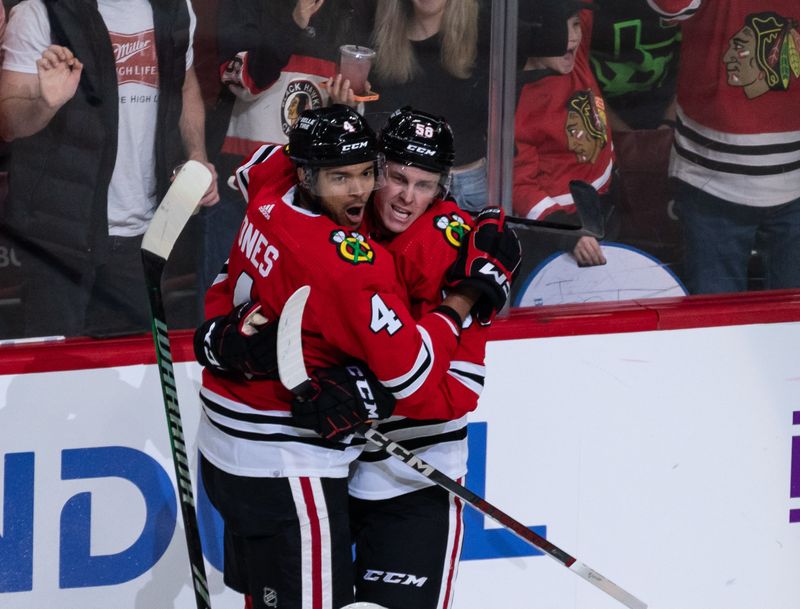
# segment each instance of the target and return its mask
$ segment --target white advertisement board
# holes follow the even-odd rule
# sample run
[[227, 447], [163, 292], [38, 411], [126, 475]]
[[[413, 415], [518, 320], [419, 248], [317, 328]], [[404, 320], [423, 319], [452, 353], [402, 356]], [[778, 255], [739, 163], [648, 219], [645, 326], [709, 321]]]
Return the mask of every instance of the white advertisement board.
[[[466, 486], [657, 609], [796, 609], [800, 604], [800, 458], [800, 323], [774, 324], [491, 342], [488, 349], [488, 383], [470, 428], [470, 470]], [[62, 609], [192, 609], [194, 604], [156, 367], [139, 365], [61, 372], [0, 375], [0, 604], [3, 608], [58, 607]], [[488, 520], [468, 509], [463, 556], [453, 607], [457, 609], [607, 609], [622, 605]], [[221, 535], [216, 517], [196, 483], [196, 493], [214, 609], [241, 609], [241, 596], [224, 590], [221, 577]], [[199, 372], [196, 364], [176, 364], [176, 377], [187, 445], [194, 450]]]

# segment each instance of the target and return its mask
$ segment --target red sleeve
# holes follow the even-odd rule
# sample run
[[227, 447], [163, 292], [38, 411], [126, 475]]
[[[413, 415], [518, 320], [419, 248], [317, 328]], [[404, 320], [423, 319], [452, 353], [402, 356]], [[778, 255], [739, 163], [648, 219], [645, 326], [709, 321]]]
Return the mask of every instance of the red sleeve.
[[406, 286], [408, 298], [411, 303], [411, 311], [416, 319], [442, 303], [442, 287], [447, 270], [451, 267], [456, 258], [461, 241], [471, 228], [472, 221], [470, 215], [459, 208], [454, 202], [440, 200], [414, 222], [410, 228], [390, 242], [388, 247], [395, 261], [398, 273]]
[[287, 189], [294, 180], [295, 172], [294, 166], [290, 159], [284, 154], [284, 146], [268, 144], [259, 147], [250, 156], [235, 172], [236, 184], [247, 202], [263, 189], [268, 187], [279, 191], [279, 184], [286, 182]]
[[[542, 186], [539, 179], [540, 168], [538, 147], [530, 140], [525, 138], [523, 129], [518, 127], [515, 145], [516, 151], [513, 161], [513, 186], [512, 197], [514, 214], [525, 218], [535, 205], [549, 196]], [[528, 113], [520, 113], [518, 124], [526, 122]]]
[[441, 382], [423, 403], [399, 403], [395, 414], [417, 419], [429, 419], [452, 420], [459, 418], [476, 409], [485, 382], [485, 351], [489, 328], [473, 323], [463, 330], [458, 348], [452, 356], [447, 370]]
[[314, 316], [324, 316], [317, 322], [325, 341], [347, 354], [364, 362], [399, 401], [398, 405], [421, 404], [441, 382], [449, 367], [451, 358], [458, 345], [458, 329], [448, 317], [438, 313], [429, 313], [416, 322], [409, 312], [404, 299], [396, 293], [366, 289], [355, 290], [347, 289], [344, 293], [328, 294], [312, 289], [308, 304]]

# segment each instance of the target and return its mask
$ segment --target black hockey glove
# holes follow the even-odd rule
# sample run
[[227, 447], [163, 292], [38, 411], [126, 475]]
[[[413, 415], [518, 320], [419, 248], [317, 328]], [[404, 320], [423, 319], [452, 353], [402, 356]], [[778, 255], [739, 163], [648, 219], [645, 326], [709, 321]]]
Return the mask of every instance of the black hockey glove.
[[479, 212], [475, 218], [475, 224], [467, 239], [462, 242], [457, 259], [448, 270], [446, 276], [446, 285], [453, 287], [459, 286], [476, 288], [482, 294], [472, 310], [479, 322], [485, 324], [489, 323], [497, 312], [504, 306], [510, 293], [512, 282], [521, 260], [521, 249], [519, 241], [514, 232], [506, 227], [504, 219], [505, 215], [501, 208], [491, 207]]
[[392, 414], [396, 401], [393, 395], [383, 386], [369, 369], [362, 365], [351, 365], [317, 370], [310, 376], [314, 392], [310, 397], [296, 397], [292, 403], [292, 414], [295, 421], [300, 425], [314, 430], [324, 438], [333, 442], [339, 441], [346, 436], [366, 429], [371, 421], [386, 418]]
[[194, 347], [195, 355], [199, 363], [216, 372], [226, 374], [243, 375], [248, 378], [265, 378], [278, 379], [276, 345], [278, 320], [270, 322], [259, 312], [260, 304], [249, 301], [236, 307], [229, 315], [216, 317], [205, 321], [194, 333]]

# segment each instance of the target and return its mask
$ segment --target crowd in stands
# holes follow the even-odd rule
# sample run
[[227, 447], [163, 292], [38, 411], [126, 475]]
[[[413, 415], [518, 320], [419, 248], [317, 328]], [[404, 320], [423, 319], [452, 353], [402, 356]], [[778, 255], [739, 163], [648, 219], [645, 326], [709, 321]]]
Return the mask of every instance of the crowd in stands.
[[[502, 159], [513, 167], [511, 201], [489, 201], [489, 136], [490, 98], [500, 90], [489, 60], [505, 42], [492, 36], [492, 0], [175, 0], [163, 1], [5, 0], [0, 110], [0, 338], [53, 335], [109, 336], [145, 332], [150, 324], [138, 253], [144, 232], [177, 167], [190, 158], [207, 164], [216, 177], [167, 268], [167, 306], [176, 327], [195, 327], [202, 318], [202, 296], [225, 261], [244, 214], [245, 202], [228, 183], [235, 169], [261, 143], [284, 144], [301, 111], [340, 102], [353, 106], [377, 131], [394, 110], [408, 104], [446, 119], [454, 130], [456, 155], [448, 193], [467, 214], [501, 203], [516, 216], [580, 225], [569, 184], [576, 179], [594, 186], [606, 225], [605, 240], [634, 247], [670, 273], [692, 294], [800, 287], [800, 11], [796, 0], [593, 0], [519, 0], [514, 131]], [[524, 237], [525, 272], [563, 251], [582, 267], [603, 267], [607, 262], [602, 238], [560, 237], [530, 231]], [[369, 75], [370, 96], [357, 96], [338, 72], [339, 46], [346, 44], [372, 48], [376, 52]]]

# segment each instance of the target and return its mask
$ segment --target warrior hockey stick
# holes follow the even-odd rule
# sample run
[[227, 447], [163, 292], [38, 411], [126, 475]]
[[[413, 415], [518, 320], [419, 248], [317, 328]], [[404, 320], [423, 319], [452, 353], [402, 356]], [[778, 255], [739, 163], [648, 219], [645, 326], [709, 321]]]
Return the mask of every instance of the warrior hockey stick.
[[507, 216], [506, 221], [512, 228], [527, 229], [562, 235], [589, 236], [602, 239], [605, 233], [605, 223], [602, 210], [597, 191], [590, 185], [582, 181], [574, 180], [570, 182], [570, 190], [580, 224], [576, 225], [547, 220], [537, 220], [517, 217]]
[[[439, 486], [468, 503], [481, 513], [491, 518], [587, 581], [608, 594], [630, 609], [646, 609], [647, 605], [600, 574], [528, 528], [502, 511], [384, 435], [371, 427], [364, 434], [365, 439], [404, 463]], [[303, 311], [310, 292], [310, 286], [303, 286], [288, 299], [280, 315], [277, 340], [279, 378], [284, 386], [298, 396], [307, 395], [310, 387], [310, 379], [306, 371], [302, 351], [301, 327]]]
[[188, 161], [179, 172], [154, 215], [142, 242], [142, 258], [152, 317], [152, 331], [158, 363], [160, 381], [167, 420], [172, 456], [180, 499], [181, 510], [197, 608], [210, 609], [210, 601], [204, 561], [196, 515], [187, 453], [183, 433], [161, 287], [161, 280], [166, 262], [179, 236], [211, 183], [211, 173], [204, 165], [195, 161]]

